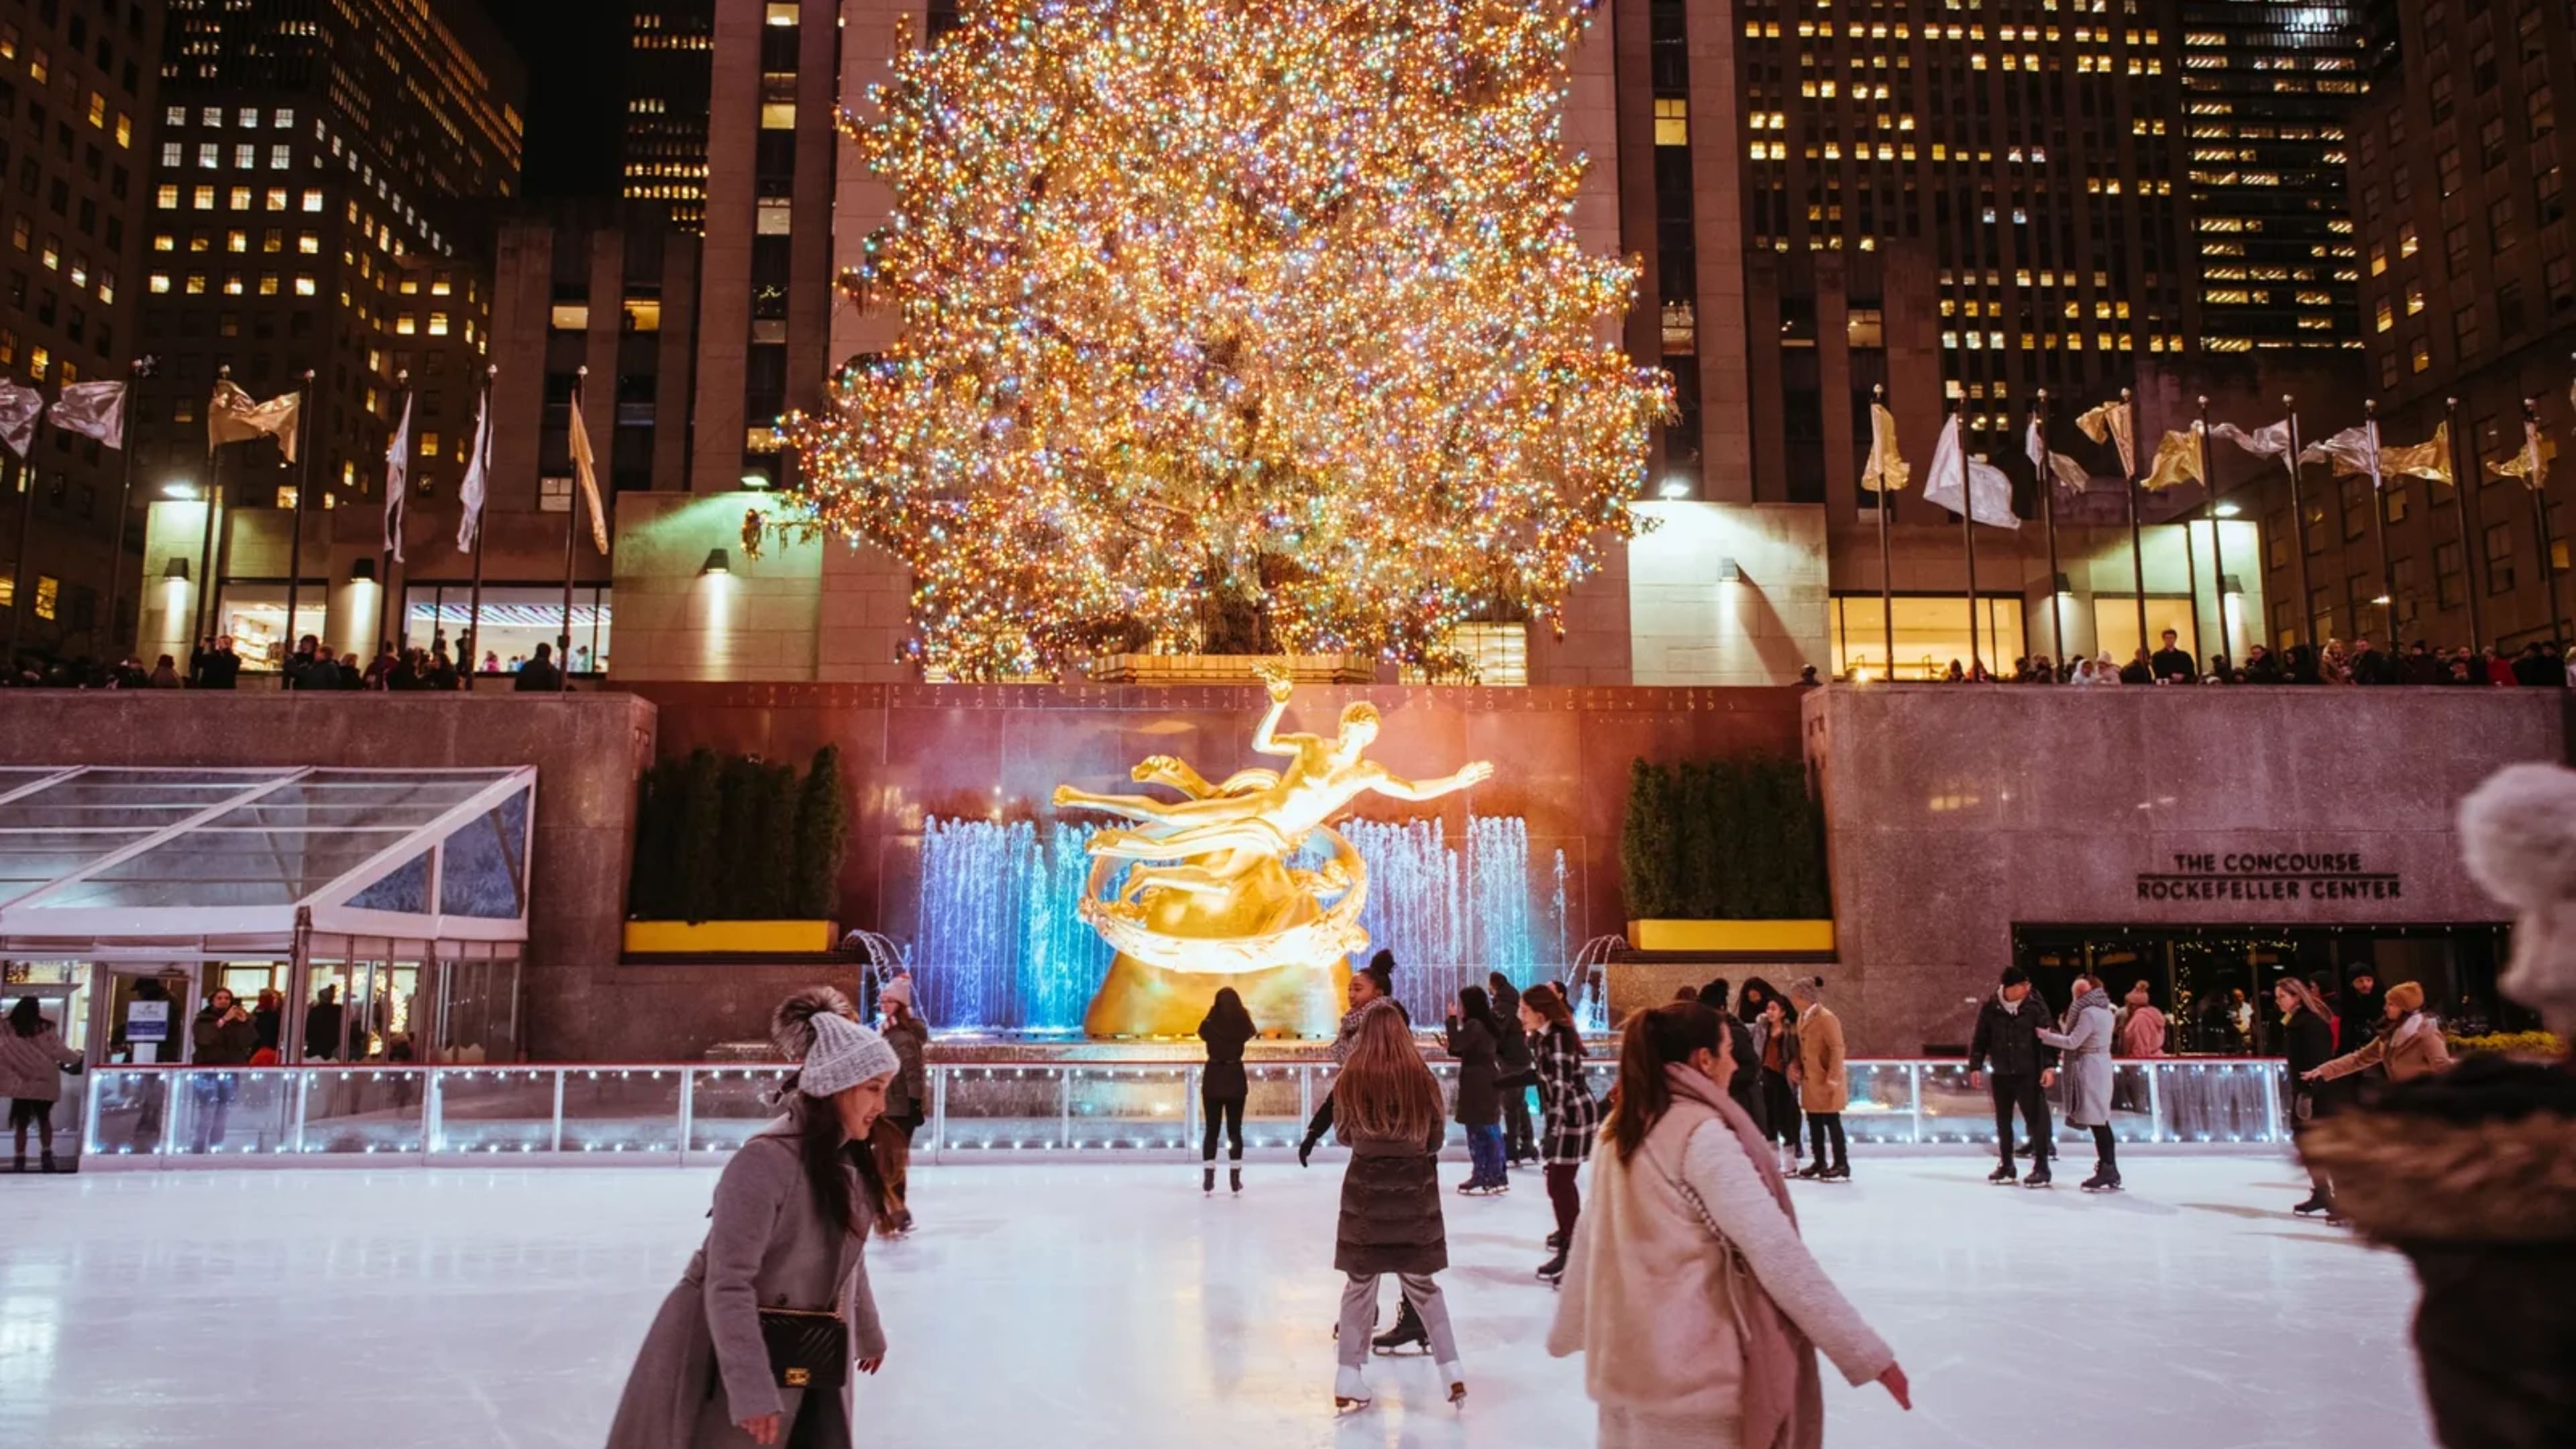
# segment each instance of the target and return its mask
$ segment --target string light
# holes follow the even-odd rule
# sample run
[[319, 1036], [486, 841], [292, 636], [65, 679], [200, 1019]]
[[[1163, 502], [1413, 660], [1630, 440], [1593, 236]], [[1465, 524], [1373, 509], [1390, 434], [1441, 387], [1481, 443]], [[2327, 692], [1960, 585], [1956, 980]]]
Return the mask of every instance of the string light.
[[1595, 0], [1261, 0], [988, 0], [927, 51], [903, 40], [872, 120], [843, 120], [894, 205], [844, 285], [902, 321], [902, 339], [840, 375], [826, 416], [789, 418], [808, 525], [881, 545], [909, 567], [923, 662], [963, 679], [1047, 676], [1100, 651], [1208, 648], [1266, 624], [1252, 648], [1441, 660], [1455, 625], [1482, 616], [1546, 618], [1633, 523], [1654, 423], [1673, 411], [1669, 375], [1633, 365], [1609, 336], [1630, 303], [1637, 267], [1581, 250], [1572, 216], [1586, 161], [1563, 144], [1570, 58]]

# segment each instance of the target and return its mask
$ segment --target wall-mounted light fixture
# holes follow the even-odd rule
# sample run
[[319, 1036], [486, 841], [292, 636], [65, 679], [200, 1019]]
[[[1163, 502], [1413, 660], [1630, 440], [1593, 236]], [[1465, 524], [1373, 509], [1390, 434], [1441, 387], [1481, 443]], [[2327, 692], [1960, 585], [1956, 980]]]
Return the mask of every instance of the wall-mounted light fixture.
[[747, 472], [740, 476], [740, 483], [743, 488], [750, 490], [766, 490], [771, 486], [769, 477], [764, 473]]
[[2061, 596], [2070, 596], [2073, 592], [2070, 576], [2062, 571], [2054, 575], [2054, 592]]
[[1722, 557], [1718, 562], [1717, 578], [1720, 583], [1745, 583], [1745, 574], [1738, 561], [1732, 557]]
[[189, 562], [183, 557], [173, 556], [168, 559], [163, 576], [167, 582], [185, 583], [189, 581], [191, 574]]
[[196, 486], [185, 480], [172, 480], [164, 485], [163, 492], [168, 498], [180, 500], [195, 500], [199, 495]]
[[708, 553], [700, 571], [701, 575], [729, 575], [730, 567], [728, 551], [722, 548], [712, 548]]
[[2240, 575], [2229, 573], [2222, 576], [2220, 590], [2222, 594], [2241, 596], [2246, 592]]
[[1666, 500], [1683, 500], [1690, 496], [1691, 486], [1687, 479], [1678, 475], [1666, 477], [1659, 485], [1658, 490], [1659, 497]]
[[2243, 510], [2238, 504], [2231, 502], [2220, 502], [2214, 506], [2212, 511], [2217, 518], [2224, 519], [2231, 519], [2239, 516]]
[[376, 564], [373, 558], [361, 558], [352, 563], [350, 577], [352, 583], [365, 582], [374, 582], [376, 577]]

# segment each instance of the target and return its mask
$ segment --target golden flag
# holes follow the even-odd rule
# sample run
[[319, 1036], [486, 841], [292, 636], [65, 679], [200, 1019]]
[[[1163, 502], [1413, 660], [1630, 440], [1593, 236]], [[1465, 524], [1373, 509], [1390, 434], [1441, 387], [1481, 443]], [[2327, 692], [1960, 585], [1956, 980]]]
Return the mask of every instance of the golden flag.
[[2542, 490], [2546, 482], [2549, 458], [2554, 452], [2554, 444], [2542, 439], [2536, 423], [2527, 419], [2525, 425], [2525, 447], [2511, 458], [2486, 465], [2490, 474], [2502, 478], [2517, 478], [2534, 491]]
[[2184, 483], [2203, 481], [2200, 439], [2194, 430], [2167, 432], [2159, 444], [2149, 475], [2139, 485], [2150, 491], [2162, 491]]
[[2422, 477], [2447, 485], [2454, 482], [2446, 421], [2438, 426], [2432, 438], [2423, 443], [2404, 447], [2386, 447], [2381, 450], [2380, 459], [2383, 474], [2398, 474]]
[[268, 436], [277, 438], [285, 463], [295, 462], [301, 396], [296, 392], [258, 402], [228, 378], [216, 382], [208, 409], [209, 452], [224, 444]]
[[595, 470], [595, 460], [582, 415], [580, 396], [577, 392], [570, 419], [569, 448], [580, 491], [587, 505], [590, 526], [596, 550], [605, 556], [609, 548], [603, 508]]
[[2075, 420], [2080, 431], [2095, 443], [2116, 442], [2125, 481], [2136, 473], [2133, 432], [2134, 418], [2126, 401], [2103, 403], [2079, 415]]
[[1906, 488], [1910, 475], [1910, 465], [1899, 455], [1895, 420], [1891, 412], [1883, 404], [1873, 403], [1871, 408], [1872, 442], [1861, 486], [1875, 492], [1897, 491]]

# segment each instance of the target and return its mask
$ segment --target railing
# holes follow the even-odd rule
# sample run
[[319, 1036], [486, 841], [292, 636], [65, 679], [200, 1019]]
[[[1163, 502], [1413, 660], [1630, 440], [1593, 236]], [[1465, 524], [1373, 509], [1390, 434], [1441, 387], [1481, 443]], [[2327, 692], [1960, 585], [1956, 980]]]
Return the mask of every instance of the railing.
[[[480, 1160], [705, 1162], [729, 1154], [777, 1114], [766, 1098], [785, 1074], [781, 1066], [604, 1066], [358, 1067], [322, 1066], [249, 1068], [100, 1067], [87, 1076], [75, 1138], [97, 1166], [390, 1162], [460, 1164]], [[915, 1155], [935, 1161], [984, 1161], [1016, 1155], [1096, 1152], [1173, 1156], [1196, 1153], [1201, 1135], [1198, 1065], [968, 1061], [931, 1065], [929, 1113], [915, 1140]], [[2122, 1143], [2239, 1144], [2283, 1141], [2283, 1069], [2277, 1060], [2175, 1060], [2120, 1063], [2114, 1092], [2113, 1131]], [[1992, 1144], [1992, 1102], [1957, 1060], [1876, 1060], [1851, 1063], [1846, 1135], [1861, 1144]], [[1335, 1075], [1331, 1063], [1248, 1064], [1247, 1151], [1290, 1150]], [[1612, 1065], [1597, 1059], [1591, 1069], [1596, 1093], [1609, 1090]], [[1434, 1074], [1454, 1093], [1455, 1063], [1433, 1062]]]

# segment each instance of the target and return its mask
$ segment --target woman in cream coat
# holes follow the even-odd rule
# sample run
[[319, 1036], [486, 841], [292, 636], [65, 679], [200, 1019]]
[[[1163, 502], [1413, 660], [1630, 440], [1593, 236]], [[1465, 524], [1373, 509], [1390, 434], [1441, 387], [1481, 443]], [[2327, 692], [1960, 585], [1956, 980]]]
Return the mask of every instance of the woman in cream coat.
[[1586, 1389], [1598, 1406], [1601, 1449], [1813, 1449], [1822, 1442], [1822, 1393], [1814, 1355], [1820, 1349], [1854, 1386], [1878, 1380], [1902, 1406], [1910, 1407], [1908, 1384], [1890, 1349], [1864, 1324], [1801, 1243], [1785, 1183], [1753, 1123], [1718, 1084], [1731, 1077], [1728, 1038], [1713, 1012], [1694, 1003], [1675, 1003], [1632, 1017], [1623, 1034], [1618, 1095], [1547, 1345], [1554, 1356], [1585, 1354]]

